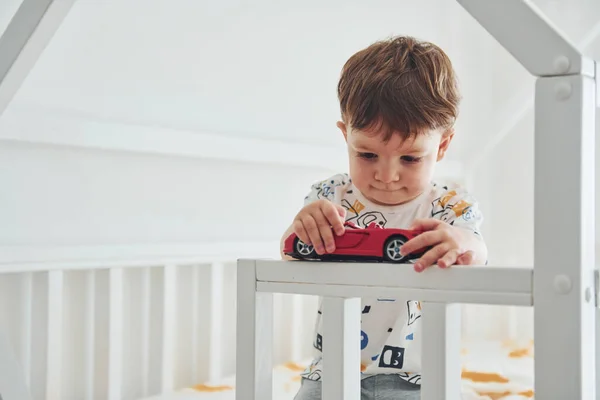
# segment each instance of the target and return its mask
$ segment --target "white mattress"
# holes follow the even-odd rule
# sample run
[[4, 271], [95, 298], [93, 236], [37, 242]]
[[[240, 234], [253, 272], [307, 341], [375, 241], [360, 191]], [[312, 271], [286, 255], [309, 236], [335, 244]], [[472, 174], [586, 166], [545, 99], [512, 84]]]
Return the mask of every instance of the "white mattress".
[[[533, 396], [533, 342], [529, 340], [524, 342], [509, 341], [505, 342], [479, 342], [465, 343], [461, 352], [462, 356], [462, 386], [463, 400], [531, 400]], [[218, 382], [208, 382], [174, 392], [152, 397], [144, 400], [235, 400], [235, 377], [231, 376]], [[274, 372], [274, 400], [292, 400], [300, 385], [299, 373], [303, 370], [305, 364], [289, 363], [275, 367]]]

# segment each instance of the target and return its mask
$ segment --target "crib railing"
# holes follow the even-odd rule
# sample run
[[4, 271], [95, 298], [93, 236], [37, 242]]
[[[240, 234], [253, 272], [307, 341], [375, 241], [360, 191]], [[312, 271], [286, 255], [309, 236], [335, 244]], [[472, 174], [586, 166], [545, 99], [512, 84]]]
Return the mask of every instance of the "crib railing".
[[360, 333], [361, 297], [383, 297], [401, 300], [420, 300], [422, 304], [423, 333], [422, 346], [422, 393], [422, 400], [458, 399], [460, 395], [460, 303], [533, 306], [533, 268], [469, 267], [457, 266], [447, 270], [433, 268], [418, 274], [413, 271], [412, 266], [381, 263], [344, 263], [261, 260], [239, 260], [238, 265], [238, 316], [236, 393], [238, 400], [272, 400], [273, 293], [297, 293], [323, 296], [323, 400], [360, 400]]
[[[53, 400], [138, 399], [201, 383], [217, 380], [235, 373], [235, 333], [236, 257], [241, 250], [233, 248], [230, 253], [213, 252], [203, 256], [162, 257], [97, 257], [97, 253], [87, 260], [76, 249], [65, 253], [69, 259], [48, 252], [28, 255], [12, 251], [10, 255], [14, 261], [9, 263], [7, 251], [0, 259], [0, 395], [3, 400]], [[278, 323], [274, 350], [276, 362], [305, 359], [310, 351], [310, 344], [298, 337], [310, 331], [295, 328], [312, 324], [312, 309], [316, 307], [316, 300], [304, 296], [282, 295], [275, 298], [275, 318]], [[269, 243], [256, 251], [264, 254], [272, 247]], [[307, 322], [301, 322], [304, 314]]]

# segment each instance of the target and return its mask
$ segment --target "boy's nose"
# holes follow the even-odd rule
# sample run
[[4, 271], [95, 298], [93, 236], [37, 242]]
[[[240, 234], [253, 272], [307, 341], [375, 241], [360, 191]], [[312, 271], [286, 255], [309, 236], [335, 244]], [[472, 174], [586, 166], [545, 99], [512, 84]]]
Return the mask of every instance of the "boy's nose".
[[395, 181], [399, 180], [399, 176], [398, 169], [392, 166], [387, 166], [378, 169], [375, 178], [380, 181], [387, 184]]

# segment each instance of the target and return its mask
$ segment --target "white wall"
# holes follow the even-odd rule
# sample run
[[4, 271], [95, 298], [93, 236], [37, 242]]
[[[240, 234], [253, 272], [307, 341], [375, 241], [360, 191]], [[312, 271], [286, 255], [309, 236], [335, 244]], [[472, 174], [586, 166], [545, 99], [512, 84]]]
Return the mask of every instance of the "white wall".
[[[463, 51], [456, 38], [446, 35], [447, 25], [442, 13], [461, 11], [456, 4], [446, 10], [433, 1], [420, 6], [384, 1], [365, 7], [359, 3], [324, 7], [316, 2], [285, 6], [272, 2], [255, 3], [229, 2], [208, 5], [193, 1], [108, 2], [78, 1], [0, 121], [1, 184], [4, 189], [0, 201], [0, 218], [7, 229], [0, 231], [0, 244], [7, 246], [81, 246], [242, 241], [274, 242], [288, 225], [312, 182], [346, 168], [344, 143], [335, 125], [339, 115], [335, 92], [340, 66], [354, 51], [381, 37], [404, 32], [447, 42], [456, 51]], [[447, 161], [441, 175], [456, 175], [459, 166], [457, 156]], [[367, 16], [378, 22], [352, 26], [352, 21]], [[417, 22], [430, 14], [437, 23], [427, 27]], [[473, 61], [467, 60], [456, 65], [464, 70]]]
[[[59, 256], [66, 257], [71, 249], [85, 247], [88, 255], [114, 251], [152, 253], [159, 245], [193, 253], [196, 244], [254, 243], [268, 253], [295, 213], [311, 183], [345, 167], [343, 142], [334, 125], [338, 117], [335, 89], [341, 66], [354, 51], [391, 34], [409, 34], [439, 43], [452, 58], [460, 78], [464, 99], [455, 142], [446, 162], [439, 170], [440, 176], [470, 180], [486, 214], [484, 232], [489, 242], [491, 263], [532, 265], [532, 122], [530, 113], [514, 118], [531, 99], [532, 80], [524, 69], [454, 2], [446, 0], [407, 1], [388, 0], [285, 3], [265, 0], [250, 3], [237, 0], [207, 3], [194, 0], [135, 0], [109, 1], [79, 0], [0, 122], [0, 250], [6, 259], [27, 260], [48, 246], [60, 246]], [[598, 50], [596, 37], [588, 35], [600, 13], [597, 3], [582, 1], [571, 2], [535, 1], [578, 43], [583, 43], [590, 54]], [[496, 313], [490, 313], [489, 324], [481, 329], [472, 324], [469, 332], [505, 335], [508, 325], [499, 330]], [[14, 1], [2, 3], [0, 26], [16, 8]], [[460, 169], [475, 164], [473, 177]], [[503, 128], [507, 133], [491, 145]]]

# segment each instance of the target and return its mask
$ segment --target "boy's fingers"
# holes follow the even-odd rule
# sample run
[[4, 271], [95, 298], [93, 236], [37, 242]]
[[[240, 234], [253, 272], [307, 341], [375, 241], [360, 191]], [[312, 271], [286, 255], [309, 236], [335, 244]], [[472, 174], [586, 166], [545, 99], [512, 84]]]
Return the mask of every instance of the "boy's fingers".
[[448, 252], [441, 258], [439, 259], [437, 263], [440, 268], [447, 268], [456, 263], [457, 260], [461, 253], [458, 249], [453, 249]]
[[299, 219], [295, 219], [293, 225], [294, 233], [297, 235], [300, 240], [306, 244], [310, 245], [311, 244], [309, 236], [303, 225], [303, 224]]
[[439, 231], [430, 231], [421, 234], [414, 238], [406, 242], [400, 249], [400, 253], [405, 256], [415, 251], [436, 245], [441, 242], [443, 238], [443, 234]]
[[426, 252], [414, 265], [415, 271], [420, 272], [436, 263], [439, 259], [447, 253], [449, 249], [449, 245], [441, 244], [436, 246], [432, 249]]
[[339, 213], [340, 213], [339, 209], [331, 203], [327, 204], [329, 205], [324, 205], [321, 209], [330, 226], [332, 226], [335, 233], [339, 236], [343, 234], [344, 232], [343, 220]]
[[474, 252], [470, 250], [460, 255], [457, 259], [457, 264], [460, 265], [470, 265], [474, 260]]
[[[322, 212], [316, 212], [313, 216], [317, 223], [320, 235], [323, 240], [324, 246], [327, 252], [332, 253], [335, 249], [335, 241], [333, 235], [332, 229], [330, 223], [326, 217]], [[320, 253], [325, 253], [322, 248]]]
[[314, 246], [315, 249], [320, 255], [323, 251], [323, 244], [319, 230], [318, 224], [315, 220], [312, 215], [307, 215], [302, 218], [302, 221], [304, 228], [308, 234], [310, 243]]

